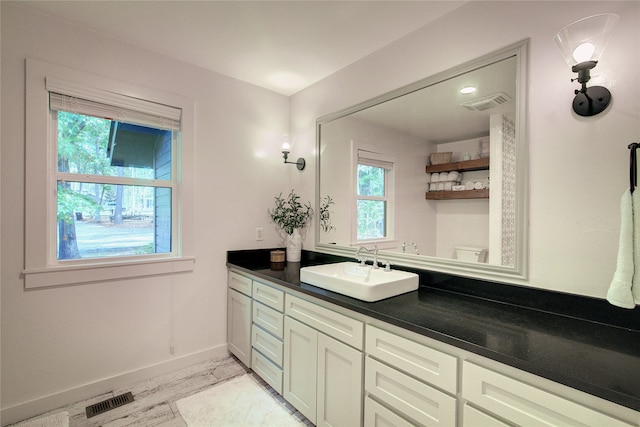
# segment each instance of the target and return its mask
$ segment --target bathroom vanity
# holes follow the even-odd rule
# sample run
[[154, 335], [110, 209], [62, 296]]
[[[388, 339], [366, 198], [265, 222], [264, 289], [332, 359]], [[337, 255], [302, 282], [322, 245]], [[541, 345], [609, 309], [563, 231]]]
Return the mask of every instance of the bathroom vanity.
[[640, 333], [637, 309], [628, 311], [607, 307], [605, 302], [418, 270], [420, 289], [375, 302], [366, 302], [306, 284], [299, 281], [300, 267], [352, 260], [304, 250], [301, 263], [288, 263], [284, 270], [270, 270], [269, 250], [228, 251], [229, 295], [242, 294], [242, 304], [229, 297], [229, 349], [316, 425], [410, 426], [415, 425], [467, 426], [490, 425], [570, 425], [623, 426], [640, 425]]

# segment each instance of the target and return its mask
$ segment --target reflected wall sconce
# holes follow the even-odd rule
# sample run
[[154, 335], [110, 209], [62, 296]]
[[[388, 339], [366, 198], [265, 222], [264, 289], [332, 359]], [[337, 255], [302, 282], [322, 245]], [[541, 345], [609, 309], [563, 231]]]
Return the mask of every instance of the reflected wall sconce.
[[600, 113], [606, 109], [611, 100], [611, 93], [607, 88], [600, 86], [587, 87], [587, 82], [591, 79], [590, 70], [596, 66], [605, 48], [612, 30], [619, 19], [618, 15], [607, 13], [593, 16], [579, 20], [563, 28], [555, 35], [554, 40], [572, 71], [578, 73], [578, 77], [570, 81], [578, 81], [581, 85], [581, 89], [575, 91], [575, 97], [573, 101], [573, 109], [579, 116], [592, 116]]
[[303, 171], [306, 165], [305, 159], [301, 157], [297, 159], [297, 161], [296, 162], [292, 162], [288, 161], [288, 156], [290, 152], [290, 144], [287, 142], [283, 142], [282, 147], [282, 152], [285, 164], [294, 164], [296, 165], [298, 170]]

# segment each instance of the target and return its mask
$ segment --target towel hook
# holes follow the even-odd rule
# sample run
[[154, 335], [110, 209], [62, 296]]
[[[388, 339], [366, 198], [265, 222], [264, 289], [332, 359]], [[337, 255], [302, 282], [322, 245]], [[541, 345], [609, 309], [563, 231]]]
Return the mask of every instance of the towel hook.
[[637, 169], [636, 150], [640, 147], [640, 143], [633, 142], [628, 145], [630, 152], [630, 189], [631, 193], [633, 193], [637, 184]]

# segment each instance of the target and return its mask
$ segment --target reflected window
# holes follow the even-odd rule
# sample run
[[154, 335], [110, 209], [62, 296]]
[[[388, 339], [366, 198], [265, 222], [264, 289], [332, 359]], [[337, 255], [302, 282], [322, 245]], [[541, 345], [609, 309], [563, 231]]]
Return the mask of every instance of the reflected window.
[[392, 183], [394, 164], [390, 157], [381, 153], [363, 150], [357, 150], [356, 189], [356, 217], [357, 229], [356, 240], [360, 242], [370, 240], [381, 240], [391, 238], [390, 232], [393, 228], [391, 223], [392, 217], [390, 213], [393, 199]]

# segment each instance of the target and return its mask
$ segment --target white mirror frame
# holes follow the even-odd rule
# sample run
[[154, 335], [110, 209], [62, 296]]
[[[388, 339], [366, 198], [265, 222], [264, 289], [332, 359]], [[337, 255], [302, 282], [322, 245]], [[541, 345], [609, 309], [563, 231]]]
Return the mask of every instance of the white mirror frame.
[[[515, 56], [517, 60], [517, 79], [516, 86], [517, 94], [516, 117], [516, 196], [517, 200], [516, 215], [516, 246], [515, 265], [511, 267], [478, 263], [463, 262], [458, 260], [392, 252], [380, 251], [379, 258], [390, 261], [392, 265], [398, 265], [494, 281], [512, 283], [521, 283], [528, 279], [529, 241], [528, 231], [529, 191], [528, 179], [529, 173], [529, 156], [526, 108], [527, 100], [527, 66], [529, 38], [492, 53], [384, 94], [340, 111], [320, 117], [316, 123], [316, 207], [320, 206], [320, 188], [321, 152], [320, 147], [321, 125], [392, 99], [432, 85], [506, 58]], [[315, 251], [354, 258], [357, 248], [320, 243], [320, 234], [319, 209], [315, 211]]]

